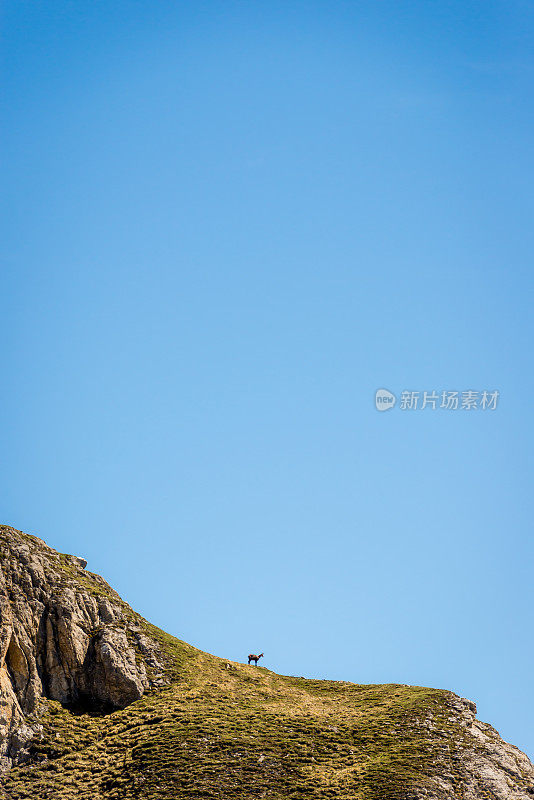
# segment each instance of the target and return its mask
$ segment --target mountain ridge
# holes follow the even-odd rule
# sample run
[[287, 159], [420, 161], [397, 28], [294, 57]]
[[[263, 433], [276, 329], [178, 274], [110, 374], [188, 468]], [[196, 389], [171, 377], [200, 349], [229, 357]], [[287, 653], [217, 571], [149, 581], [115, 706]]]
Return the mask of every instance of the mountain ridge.
[[87, 571], [85, 559], [57, 552], [40, 539], [0, 525], [0, 799], [13, 800], [60, 798], [67, 800], [145, 800], [180, 798], [297, 798], [376, 800], [531, 800], [534, 796], [534, 768], [524, 753], [503, 741], [491, 726], [477, 720], [475, 704], [448, 691], [396, 684], [366, 685], [281, 676], [266, 669], [233, 662], [207, 654], [161, 631], [135, 612], [100, 576]]

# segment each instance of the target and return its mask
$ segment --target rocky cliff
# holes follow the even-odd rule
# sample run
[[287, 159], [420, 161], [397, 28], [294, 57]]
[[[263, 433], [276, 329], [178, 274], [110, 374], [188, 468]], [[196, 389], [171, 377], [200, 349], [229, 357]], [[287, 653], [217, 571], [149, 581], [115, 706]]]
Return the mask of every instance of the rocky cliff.
[[59, 554], [39, 539], [2, 525], [0, 529], [0, 694], [0, 771], [28, 758], [27, 745], [40, 727], [39, 721], [28, 724], [30, 717], [37, 720], [45, 698], [55, 700], [75, 710], [104, 711], [124, 707], [140, 698], [147, 689], [165, 683], [158, 645], [143, 633], [142, 622], [101, 577], [85, 571], [86, 561], [79, 557]]
[[476, 719], [476, 705], [447, 691], [399, 685], [369, 686], [280, 676], [261, 668], [230, 662], [205, 654], [155, 628], [132, 610], [102, 578], [87, 571], [84, 559], [56, 552], [39, 539], [7, 527], [0, 527], [0, 797], [4, 800], [180, 800], [184, 798], [268, 798], [376, 800], [534, 800], [534, 770], [526, 755], [503, 741], [492, 727]]

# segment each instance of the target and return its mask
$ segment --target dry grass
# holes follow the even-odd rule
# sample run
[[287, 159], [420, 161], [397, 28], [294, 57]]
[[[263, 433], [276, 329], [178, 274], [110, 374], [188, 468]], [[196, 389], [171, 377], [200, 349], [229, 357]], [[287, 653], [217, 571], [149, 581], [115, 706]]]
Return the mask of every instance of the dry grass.
[[[367, 686], [278, 676], [263, 668], [231, 663], [200, 652], [148, 625], [165, 649], [173, 682], [168, 688], [151, 693], [126, 709], [105, 716], [76, 714], [52, 702], [44, 719], [44, 735], [33, 754], [36, 762], [13, 769], [4, 780], [4, 800], [143, 800], [195, 798], [239, 799], [264, 798], [379, 800], [407, 800], [439, 770], [454, 771], [455, 754], [461, 746], [461, 730], [447, 719], [449, 692], [397, 685]], [[422, 723], [432, 717], [433, 731]]]

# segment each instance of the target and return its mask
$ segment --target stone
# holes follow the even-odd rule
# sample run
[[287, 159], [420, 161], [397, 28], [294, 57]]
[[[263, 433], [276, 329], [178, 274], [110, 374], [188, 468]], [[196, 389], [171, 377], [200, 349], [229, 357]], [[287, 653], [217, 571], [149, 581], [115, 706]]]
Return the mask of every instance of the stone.
[[[41, 540], [6, 526], [0, 526], [0, 771], [27, 759], [31, 740], [39, 734], [40, 724], [28, 724], [27, 716], [37, 713], [47, 699], [60, 701], [64, 705], [98, 711], [122, 708], [140, 698], [147, 689], [164, 684], [163, 668], [158, 644], [140, 630], [139, 618], [102, 578], [84, 570], [88, 562], [76, 556], [65, 556], [52, 549]], [[150, 668], [149, 679], [145, 662]]]

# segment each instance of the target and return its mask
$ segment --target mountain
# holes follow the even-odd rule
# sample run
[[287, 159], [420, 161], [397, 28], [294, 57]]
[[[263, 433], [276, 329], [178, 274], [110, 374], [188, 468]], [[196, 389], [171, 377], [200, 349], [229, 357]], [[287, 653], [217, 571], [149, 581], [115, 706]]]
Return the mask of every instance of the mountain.
[[519, 749], [504, 742], [490, 725], [477, 720], [475, 704], [448, 691], [401, 685], [363, 685], [280, 676], [264, 668], [232, 662], [206, 654], [156, 628], [132, 610], [101, 577], [88, 571], [84, 559], [59, 553], [37, 538], [3, 525], [0, 529], [0, 799], [5, 800], [154, 800], [210, 799], [385, 800], [534, 800], [534, 767]]

